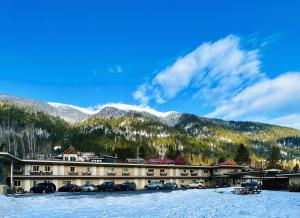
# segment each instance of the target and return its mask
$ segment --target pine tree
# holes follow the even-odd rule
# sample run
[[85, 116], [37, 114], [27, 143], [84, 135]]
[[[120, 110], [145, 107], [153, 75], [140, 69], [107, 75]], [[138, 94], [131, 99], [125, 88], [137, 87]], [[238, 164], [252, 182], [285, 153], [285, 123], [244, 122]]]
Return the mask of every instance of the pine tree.
[[278, 162], [279, 161], [281, 157], [280, 148], [277, 146], [273, 146], [271, 152], [271, 153], [268, 159], [268, 167], [269, 169], [273, 168], [277, 168], [279, 167]]
[[248, 164], [250, 161], [250, 155], [249, 150], [244, 144], [240, 144], [235, 154], [235, 158], [234, 159], [237, 163], [242, 165], [243, 164]]

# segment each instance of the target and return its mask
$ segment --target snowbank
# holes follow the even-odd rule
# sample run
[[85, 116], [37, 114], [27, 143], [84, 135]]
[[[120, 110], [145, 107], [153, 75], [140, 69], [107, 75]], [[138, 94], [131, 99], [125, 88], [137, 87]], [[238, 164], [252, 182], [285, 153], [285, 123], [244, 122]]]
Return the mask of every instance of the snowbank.
[[95, 193], [83, 195], [81, 194], [64, 194], [58, 193], [51, 195], [33, 195], [18, 197], [12, 197], [0, 196], [0, 217], [104, 217], [299, 217], [300, 211], [300, 194], [296, 193], [267, 191], [263, 191], [262, 194], [254, 195], [242, 196], [231, 194], [230, 189], [226, 189], [224, 194], [217, 193], [212, 190], [184, 190], [169, 192], [135, 193]]

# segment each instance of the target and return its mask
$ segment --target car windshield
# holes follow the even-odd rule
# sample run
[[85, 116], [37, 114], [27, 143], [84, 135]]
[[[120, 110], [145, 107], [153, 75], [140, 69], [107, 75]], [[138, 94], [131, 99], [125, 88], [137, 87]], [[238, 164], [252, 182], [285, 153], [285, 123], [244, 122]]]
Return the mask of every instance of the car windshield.
[[45, 185], [44, 183], [40, 183], [36, 185], [37, 187], [41, 187]]

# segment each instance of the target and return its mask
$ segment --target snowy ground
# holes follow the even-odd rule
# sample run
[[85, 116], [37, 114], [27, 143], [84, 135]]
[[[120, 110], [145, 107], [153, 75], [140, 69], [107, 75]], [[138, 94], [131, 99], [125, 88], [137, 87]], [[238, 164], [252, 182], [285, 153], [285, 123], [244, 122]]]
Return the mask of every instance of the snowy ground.
[[0, 196], [0, 217], [28, 217], [32, 218], [37, 217], [269, 217], [300, 217], [300, 193], [295, 193], [271, 191], [264, 191], [260, 194], [241, 196], [230, 193], [231, 189], [225, 189], [223, 194], [218, 193], [211, 189], [207, 190], [181, 190], [170, 192], [150, 192], [100, 193], [80, 194], [82, 193], [69, 194], [57, 193], [50, 195], [31, 195], [12, 197]]

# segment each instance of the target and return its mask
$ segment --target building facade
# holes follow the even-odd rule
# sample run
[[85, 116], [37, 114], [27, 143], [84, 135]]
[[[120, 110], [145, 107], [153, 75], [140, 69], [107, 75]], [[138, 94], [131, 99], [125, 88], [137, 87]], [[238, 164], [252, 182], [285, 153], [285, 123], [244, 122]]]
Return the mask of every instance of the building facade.
[[232, 185], [240, 182], [231, 180], [233, 179], [227, 177], [220, 180], [216, 179], [231, 173], [241, 172], [243, 167], [238, 165], [232, 166], [207, 166], [185, 165], [140, 164], [124, 163], [103, 163], [87, 161], [79, 161], [75, 158], [65, 158], [62, 160], [22, 160], [4, 152], [0, 152], [0, 184], [6, 184], [12, 187], [18, 188], [20, 187], [27, 191], [33, 186], [38, 183], [46, 181], [53, 182], [57, 188], [69, 183], [78, 185], [91, 184], [98, 185], [106, 181], [114, 181], [116, 184], [128, 181], [136, 183], [138, 189], [143, 189], [147, 183], [155, 181], [160, 181], [164, 183], [169, 182], [175, 182], [179, 185], [188, 185], [194, 180], [202, 181], [206, 187], [212, 187], [224, 185]]

